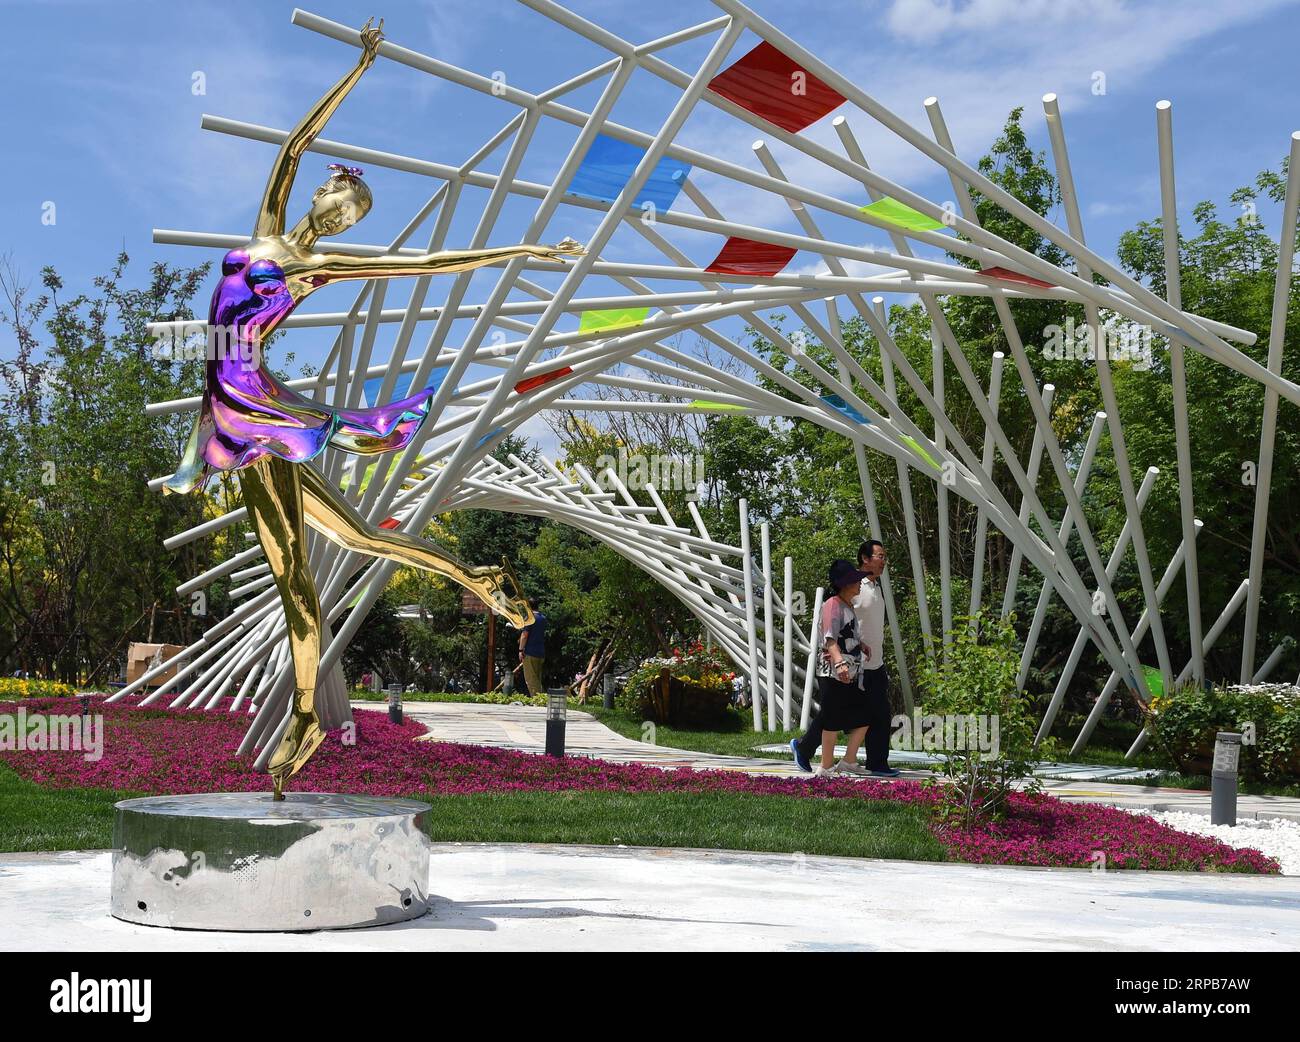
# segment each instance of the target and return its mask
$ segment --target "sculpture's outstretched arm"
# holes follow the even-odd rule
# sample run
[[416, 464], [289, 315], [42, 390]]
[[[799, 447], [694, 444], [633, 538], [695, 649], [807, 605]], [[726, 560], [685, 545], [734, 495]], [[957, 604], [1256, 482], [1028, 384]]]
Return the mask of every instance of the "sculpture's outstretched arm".
[[320, 98], [283, 142], [267, 183], [254, 231], [254, 237], [278, 236], [284, 233], [287, 203], [301, 158], [350, 91], [374, 62], [382, 35], [382, 18], [378, 28], [371, 28], [370, 19], [360, 32], [362, 43], [362, 54], [357, 65]]
[[555, 246], [545, 246], [534, 244], [473, 250], [452, 250], [409, 256], [392, 255], [376, 257], [364, 257], [331, 253], [315, 255], [306, 273], [318, 284], [347, 279], [361, 279], [457, 273], [519, 257], [533, 257], [545, 260], [580, 255], [586, 251], [570, 238]]

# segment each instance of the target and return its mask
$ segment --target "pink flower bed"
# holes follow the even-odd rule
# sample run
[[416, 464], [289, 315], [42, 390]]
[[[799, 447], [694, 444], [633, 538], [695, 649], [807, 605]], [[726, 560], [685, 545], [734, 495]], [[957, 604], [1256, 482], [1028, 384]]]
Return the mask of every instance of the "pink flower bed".
[[[815, 781], [720, 771], [658, 768], [575, 757], [559, 759], [507, 750], [415, 740], [425, 729], [412, 719], [396, 726], [379, 712], [358, 712], [354, 745], [344, 745], [336, 731], [290, 785], [294, 790], [399, 796], [446, 795], [536, 791], [715, 792], [807, 798], [877, 800], [933, 806], [940, 800], [939, 788], [914, 782], [840, 779]], [[52, 788], [92, 788], [152, 794], [221, 791], [260, 791], [270, 787], [266, 774], [252, 770], [250, 758], [235, 755], [248, 723], [247, 715], [163, 710], [96, 703], [92, 710], [104, 716], [104, 756], [93, 763], [75, 751], [9, 751], [0, 755], [23, 779]], [[934, 824], [935, 833], [951, 858], [968, 862], [1052, 866], [1091, 866], [1100, 850], [1108, 868], [1198, 870], [1278, 873], [1278, 863], [1255, 850], [1236, 850], [1216, 840], [1185, 834], [1147, 818], [1100, 805], [1067, 803], [1053, 797], [1018, 794], [1006, 819], [971, 832]], [[67, 700], [24, 700], [26, 712], [75, 713]], [[0, 714], [15, 714], [18, 704], [0, 702]]]
[[1042, 866], [1092, 866], [1099, 862], [1107, 869], [1177, 870], [1182, 871], [1210, 870], [1273, 874], [1281, 872], [1277, 861], [1252, 848], [1233, 848], [1216, 839], [1179, 832], [1145, 815], [1131, 814], [1106, 805], [1067, 802], [1048, 795], [1013, 794], [1011, 811], [1004, 820], [986, 825], [977, 831], [945, 829], [938, 833], [951, 857], [966, 862]]

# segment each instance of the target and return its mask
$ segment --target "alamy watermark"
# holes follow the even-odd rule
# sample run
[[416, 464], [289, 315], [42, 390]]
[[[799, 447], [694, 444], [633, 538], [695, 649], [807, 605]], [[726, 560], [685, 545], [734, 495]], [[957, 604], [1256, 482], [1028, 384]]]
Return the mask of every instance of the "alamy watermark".
[[998, 714], [922, 714], [918, 708], [910, 715], [896, 715], [891, 720], [891, 747], [896, 750], [952, 753], [959, 752], [979, 752], [981, 760], [990, 761], [998, 758], [1000, 751], [1000, 724]]
[[1052, 360], [1094, 361], [1099, 357], [1112, 361], [1129, 362], [1135, 369], [1146, 370], [1151, 367], [1153, 355], [1153, 332], [1151, 327], [1134, 323], [1102, 323], [1098, 328], [1087, 322], [1076, 324], [1073, 317], [1067, 317], [1064, 325], [1052, 324], [1044, 328], [1043, 356]]
[[660, 491], [675, 491], [694, 492], [705, 476], [703, 455], [685, 455], [650, 453], [628, 453], [625, 447], [620, 447], [617, 454], [604, 454], [597, 458], [598, 481], [607, 492], [615, 486], [606, 473], [612, 473], [623, 486], [630, 490], [641, 490], [651, 486]]
[[68, 977], [55, 979], [51, 982], [49, 1008], [52, 1013], [95, 1013], [130, 1014], [134, 1023], [145, 1023], [151, 1019], [151, 979], [127, 978], [113, 979], [85, 978], [73, 971]]
[[210, 325], [206, 323], [197, 322], [163, 326], [155, 330], [151, 354], [155, 360], [173, 362], [196, 360], [221, 361], [235, 359], [249, 369], [255, 368], [259, 363], [257, 344], [238, 324], [226, 325]]
[[59, 714], [27, 713], [26, 708], [20, 706], [17, 713], [0, 714], [0, 751], [70, 751], [81, 752], [86, 762], [97, 762], [103, 757], [104, 725], [102, 714], [69, 715]]

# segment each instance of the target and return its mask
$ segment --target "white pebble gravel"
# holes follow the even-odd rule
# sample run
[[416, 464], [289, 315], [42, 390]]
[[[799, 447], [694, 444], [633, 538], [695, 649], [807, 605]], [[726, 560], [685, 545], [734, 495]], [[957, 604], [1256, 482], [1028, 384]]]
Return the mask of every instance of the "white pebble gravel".
[[1185, 812], [1166, 811], [1162, 812], [1144, 812], [1163, 824], [1182, 831], [1212, 837], [1237, 848], [1250, 847], [1276, 859], [1280, 863], [1283, 875], [1300, 875], [1300, 822], [1286, 819], [1269, 819], [1263, 820], [1239, 818], [1237, 826], [1211, 825], [1209, 816]]

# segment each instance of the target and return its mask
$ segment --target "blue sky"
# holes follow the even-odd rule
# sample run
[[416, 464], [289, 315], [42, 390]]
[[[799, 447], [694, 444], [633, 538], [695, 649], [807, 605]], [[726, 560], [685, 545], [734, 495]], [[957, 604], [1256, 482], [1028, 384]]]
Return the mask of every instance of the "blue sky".
[[[1049, 90], [1060, 96], [1090, 244], [1110, 256], [1119, 232], [1159, 212], [1153, 105], [1161, 97], [1173, 100], [1180, 212], [1207, 198], [1220, 201], [1264, 166], [1276, 167], [1300, 123], [1294, 86], [1294, 45], [1300, 34], [1300, 12], [1293, 0], [1255, 0], [1251, 3], [1008, 0], [855, 2], [844, 0], [751, 0], [754, 8], [916, 126], [926, 127], [921, 100], [938, 95], [962, 157], [972, 161], [987, 148], [1011, 107], [1022, 104], [1035, 147], [1047, 148], [1040, 97]], [[6, 29], [0, 47], [0, 86], [8, 102], [0, 111], [6, 151], [0, 249], [29, 280], [50, 263], [77, 289], [125, 247], [139, 273], [154, 258], [189, 264], [214, 257], [204, 250], [153, 245], [154, 227], [247, 234], [273, 153], [270, 146], [199, 129], [203, 112], [286, 129], [356, 58], [356, 50], [291, 24], [291, 2], [98, 3], [50, 0], [0, 4]], [[608, 54], [514, 0], [386, 0], [373, 6], [392, 42], [538, 92], [606, 59]], [[459, 164], [515, 111], [511, 105], [382, 60], [347, 101], [325, 136], [424, 159]], [[633, 41], [646, 41], [719, 14], [707, 0], [657, 0], [652, 4], [572, 0], [570, 9]], [[933, 199], [946, 200], [952, 192], [935, 166], [855, 112], [849, 116], [874, 169]], [[377, 200], [373, 214], [348, 236], [355, 241], [387, 242], [432, 190], [433, 182], [392, 171], [367, 172]], [[701, 107], [679, 137], [684, 143], [754, 169], [754, 129], [715, 109]], [[640, 71], [613, 113], [617, 120], [653, 133], [675, 96]], [[710, 196], [733, 221], [789, 227], [780, 201], [720, 184]], [[549, 127], [532, 146], [524, 176], [540, 181], [560, 163], [576, 131]], [[793, 152], [777, 152], [792, 178], [832, 190], [844, 184]], [[590, 235], [595, 216], [565, 208], [545, 238]], [[365, 21], [369, 6], [324, 0], [306, 9], [353, 26]], [[328, 157], [307, 158], [290, 213], [299, 214]], [[704, 39], [664, 54], [680, 68], [693, 69], [711, 42]], [[520, 209], [491, 241], [510, 242], [530, 210]], [[804, 133], [835, 147], [828, 117]], [[343, 291], [308, 308], [342, 310], [352, 298]], [[569, 103], [590, 108], [599, 87], [575, 92]], [[467, 235], [476, 211], [468, 205], [457, 226]], [[55, 225], [41, 223], [46, 202], [57, 205]], [[1092, 93], [1097, 72], [1105, 73], [1105, 95]], [[193, 93], [196, 72], [203, 75], [205, 94]], [[731, 61], [757, 41], [746, 36]], [[614, 242], [645, 248], [635, 236]], [[312, 344], [294, 342], [309, 358]]]

